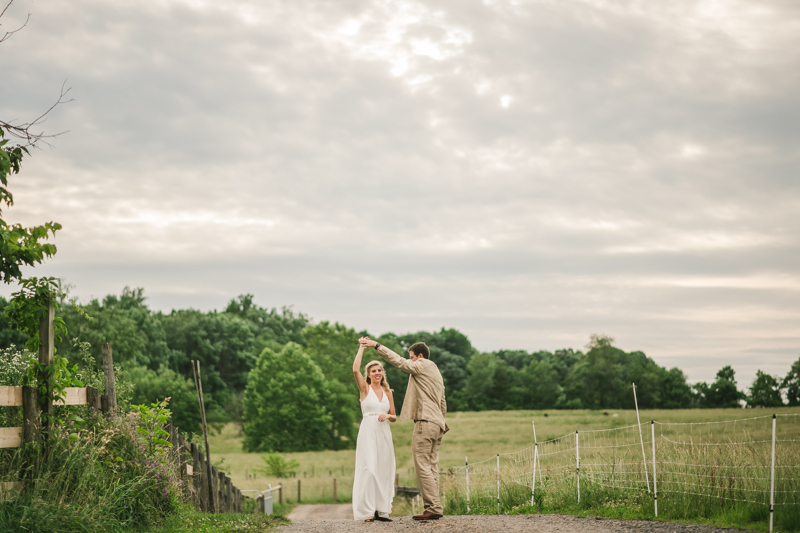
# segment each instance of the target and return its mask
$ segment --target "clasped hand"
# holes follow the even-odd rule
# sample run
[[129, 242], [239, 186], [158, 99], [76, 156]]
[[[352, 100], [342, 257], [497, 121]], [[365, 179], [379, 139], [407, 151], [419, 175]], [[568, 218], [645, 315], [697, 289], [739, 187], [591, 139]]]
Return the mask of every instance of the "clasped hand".
[[377, 344], [377, 342], [372, 340], [367, 336], [366, 336], [359, 338], [359, 343], [362, 347], [366, 348], [375, 347]]

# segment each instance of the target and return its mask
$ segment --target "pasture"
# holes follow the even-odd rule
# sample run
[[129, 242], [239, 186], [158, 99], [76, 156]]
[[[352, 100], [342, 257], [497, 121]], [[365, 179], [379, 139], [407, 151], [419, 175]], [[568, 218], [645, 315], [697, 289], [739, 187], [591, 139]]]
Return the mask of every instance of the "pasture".
[[[636, 424], [635, 410], [610, 410], [606, 416], [603, 411], [575, 410], [547, 411], [503, 411], [459, 412], [448, 414], [449, 431], [445, 436], [440, 454], [440, 470], [463, 466], [466, 455], [471, 463], [527, 448], [533, 444], [533, 432], [531, 421], [535, 421], [538, 441], [542, 442], [580, 431], [618, 428]], [[333, 502], [333, 477], [337, 478], [339, 502], [349, 501], [355, 455], [355, 450], [294, 453], [281, 454], [288, 459], [294, 459], [299, 463], [297, 478], [288, 480], [270, 479], [256, 472], [263, 465], [259, 454], [244, 453], [241, 449], [242, 436], [235, 424], [228, 424], [220, 434], [209, 436], [213, 462], [222, 462], [236, 485], [243, 489], [265, 489], [268, 483], [285, 485], [284, 498], [291, 502], [296, 501], [298, 478], [301, 482], [303, 502]], [[640, 410], [641, 421], [645, 423], [653, 419], [665, 423], [685, 423], [714, 422], [767, 415], [773, 412], [784, 414], [800, 414], [800, 408], [785, 407], [771, 410], [715, 409], [667, 410]], [[410, 450], [412, 423], [408, 421], [392, 424], [399, 484], [416, 486]]]

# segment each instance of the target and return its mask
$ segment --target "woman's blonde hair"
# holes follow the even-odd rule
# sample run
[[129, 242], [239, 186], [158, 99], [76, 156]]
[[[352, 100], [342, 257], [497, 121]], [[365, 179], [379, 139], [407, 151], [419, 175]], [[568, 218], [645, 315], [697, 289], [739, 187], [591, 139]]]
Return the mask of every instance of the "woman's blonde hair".
[[377, 360], [374, 360], [366, 364], [365, 371], [365, 380], [368, 385], [372, 384], [369, 375], [370, 368], [376, 365], [380, 366], [384, 370], [380, 385], [387, 391], [391, 391], [391, 390], [386, 379], [386, 375], [385, 370], [381, 362]]

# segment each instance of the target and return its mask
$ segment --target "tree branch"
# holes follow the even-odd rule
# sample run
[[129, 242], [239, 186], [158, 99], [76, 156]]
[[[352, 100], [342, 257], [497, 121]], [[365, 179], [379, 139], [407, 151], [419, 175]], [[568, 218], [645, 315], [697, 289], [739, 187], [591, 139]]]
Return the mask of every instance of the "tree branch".
[[[28, 13], [25, 22], [18, 28], [9, 32], [5, 32], [5, 33], [0, 39], [0, 43], [4, 42], [17, 32], [26, 27], [31, 15], [32, 14]], [[12, 5], [14, 0], [10, 0], [0, 14], [0, 19], [4, 15], [8, 8]]]
[[66, 79], [61, 88], [60, 94], [56, 102], [52, 105], [43, 113], [32, 121], [16, 125], [0, 120], [0, 127], [4, 128], [11, 136], [23, 141], [22, 145], [36, 147], [40, 143], [51, 146], [46, 139], [54, 138], [68, 132], [68, 130], [54, 134], [46, 134], [42, 131], [37, 133], [31, 130], [45, 122], [49, 113], [59, 105], [74, 101], [66, 98], [71, 88], [65, 88]]

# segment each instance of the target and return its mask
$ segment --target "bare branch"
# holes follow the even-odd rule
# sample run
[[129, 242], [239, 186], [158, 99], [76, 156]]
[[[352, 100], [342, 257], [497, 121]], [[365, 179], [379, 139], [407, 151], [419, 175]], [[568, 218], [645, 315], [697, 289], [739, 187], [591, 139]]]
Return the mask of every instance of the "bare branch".
[[[0, 39], [0, 43], [4, 42], [17, 32], [26, 27], [30, 19], [31, 15], [29, 12], [25, 21], [20, 27], [15, 30], [10, 31], [5, 33]], [[14, 0], [10, 0], [0, 14], [0, 19], [4, 15], [8, 8], [12, 5]]]
[[46, 134], [42, 131], [38, 132], [31, 131], [36, 127], [44, 123], [47, 119], [47, 115], [60, 104], [65, 104], [73, 101], [73, 98], [67, 99], [66, 98], [71, 88], [65, 88], [66, 80], [62, 85], [59, 97], [56, 102], [52, 105], [43, 113], [32, 121], [16, 125], [0, 120], [0, 126], [8, 132], [11, 136], [21, 140], [23, 146], [27, 146], [36, 147], [40, 143], [51, 146], [46, 139], [51, 139], [68, 132], [68, 130], [54, 134]]

